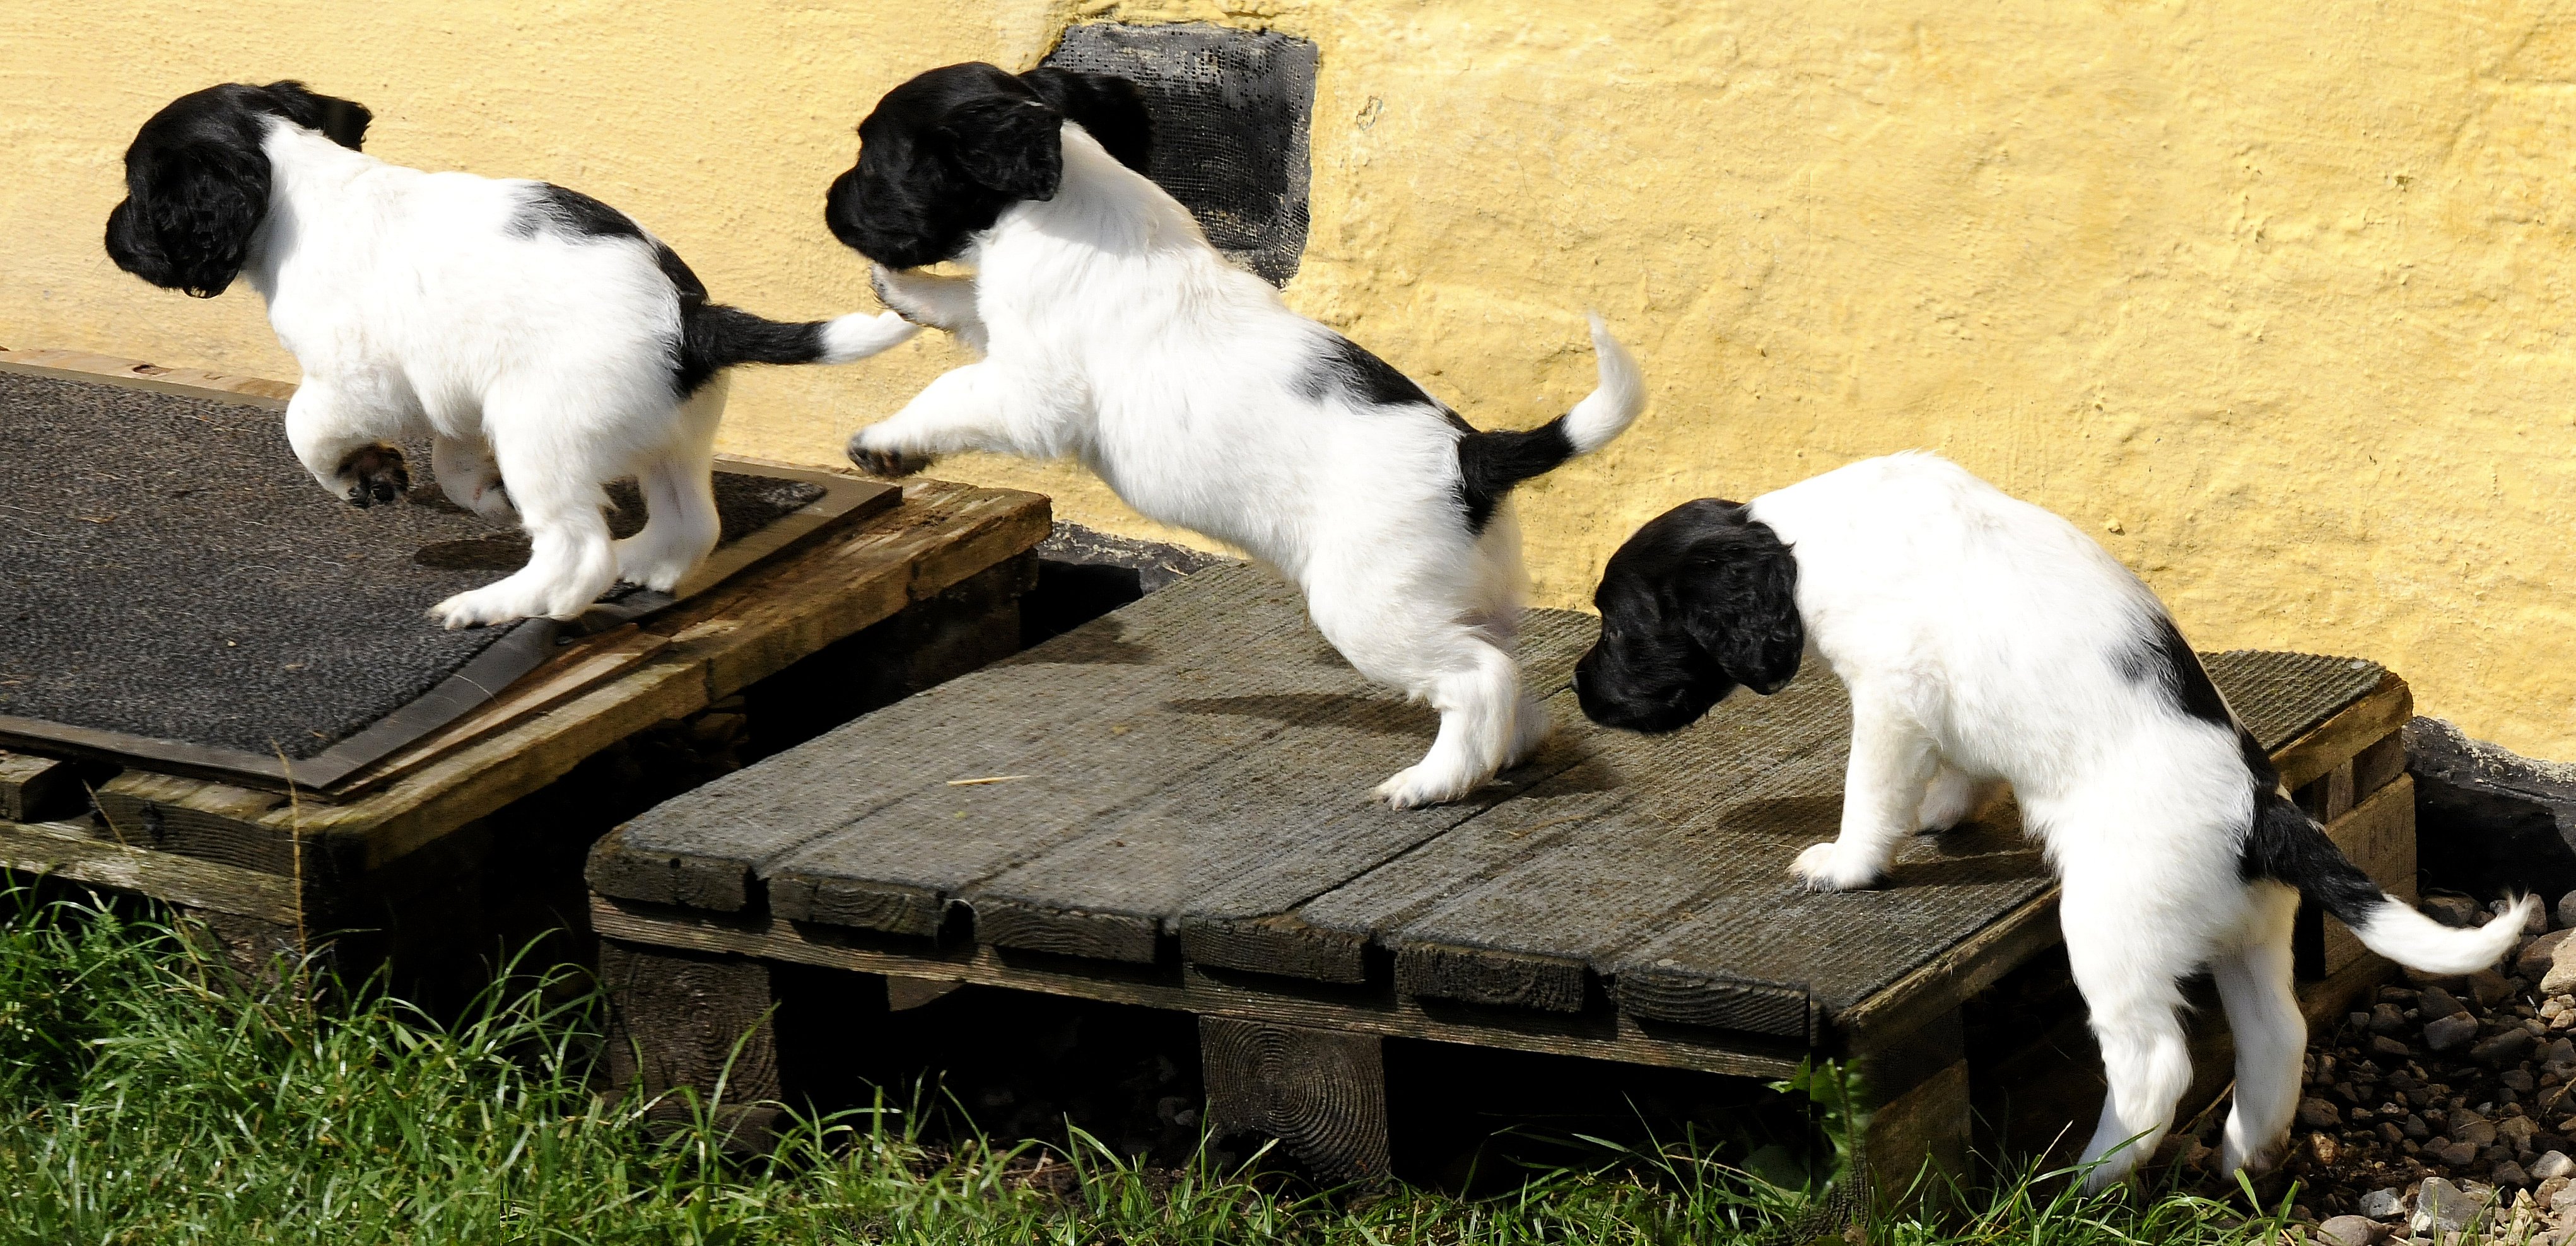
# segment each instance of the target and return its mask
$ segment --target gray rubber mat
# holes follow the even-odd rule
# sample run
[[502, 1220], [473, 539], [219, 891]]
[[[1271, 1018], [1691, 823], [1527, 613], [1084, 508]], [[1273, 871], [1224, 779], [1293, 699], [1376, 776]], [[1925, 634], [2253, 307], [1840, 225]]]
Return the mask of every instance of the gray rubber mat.
[[[428, 479], [426, 447], [405, 447], [416, 481], [409, 502], [361, 509], [327, 495], [292, 457], [275, 411], [86, 382], [0, 371], [0, 715], [267, 756], [310, 758], [429, 692], [514, 629], [442, 630], [424, 614], [431, 604], [514, 571], [526, 558], [525, 537], [449, 504]], [[716, 489], [728, 543], [822, 497], [818, 484], [719, 472]], [[642, 527], [642, 504], [631, 485], [620, 488], [612, 526], [621, 536]]]

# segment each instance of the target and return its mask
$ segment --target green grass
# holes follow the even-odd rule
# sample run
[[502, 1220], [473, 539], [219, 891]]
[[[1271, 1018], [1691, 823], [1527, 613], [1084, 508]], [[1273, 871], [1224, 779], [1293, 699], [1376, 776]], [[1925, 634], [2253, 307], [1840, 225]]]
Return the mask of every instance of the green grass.
[[[1107, 1153], [1077, 1132], [1066, 1149], [981, 1142], [927, 1146], [911, 1112], [885, 1108], [800, 1124], [774, 1160], [729, 1159], [704, 1124], [651, 1134], [637, 1099], [592, 1093], [600, 1005], [559, 974], [524, 978], [444, 1025], [375, 990], [348, 990], [321, 1008], [246, 987], [162, 921], [18, 892], [0, 894], [0, 1245], [106, 1243], [845, 1243], [1315, 1243], [1752, 1243], [1795, 1216], [1801, 1201], [1682, 1149], [1604, 1151], [1598, 1167], [1537, 1173], [1512, 1195], [1469, 1201], [1426, 1192], [1300, 1194], [1254, 1170], [1151, 1169]], [[1970, 1195], [1938, 1226], [1903, 1220], [1874, 1226], [1880, 1243], [2211, 1243], [2270, 1239], [2275, 1222], [2193, 1198], [2075, 1200], [2028, 1181]], [[1039, 1165], [1073, 1179], [1031, 1180]]]

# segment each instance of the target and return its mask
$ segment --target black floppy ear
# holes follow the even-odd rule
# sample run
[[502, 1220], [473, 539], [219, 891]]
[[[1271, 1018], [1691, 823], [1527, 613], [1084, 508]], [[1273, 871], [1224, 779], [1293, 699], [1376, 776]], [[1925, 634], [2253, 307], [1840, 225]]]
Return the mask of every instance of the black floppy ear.
[[1789, 683], [1799, 669], [1805, 644], [1804, 626], [1796, 605], [1797, 565], [1793, 553], [1768, 525], [1740, 516], [1738, 520], [1704, 536], [1674, 586], [1684, 629], [1731, 679], [1767, 697]]
[[1079, 124], [1119, 162], [1139, 174], [1150, 174], [1153, 126], [1141, 89], [1132, 80], [1114, 75], [1078, 72], [1043, 66], [1018, 76], [1021, 80], [1067, 119]]
[[352, 150], [359, 150], [372, 117], [371, 111], [356, 102], [313, 93], [300, 82], [289, 80], [270, 84], [262, 89], [276, 101], [282, 115], [299, 126], [319, 131], [336, 143]]
[[980, 100], [954, 109], [939, 126], [960, 169], [979, 185], [1017, 199], [1046, 200], [1055, 196], [1062, 173], [1061, 126], [1064, 118], [1048, 105], [1033, 99], [1003, 97]]
[[105, 242], [109, 254], [119, 267], [157, 286], [181, 290], [196, 297], [211, 298], [223, 292], [243, 267], [250, 241], [267, 208], [269, 172], [265, 158], [255, 153], [189, 153], [167, 155], [149, 172], [129, 177], [130, 197], [111, 211]]

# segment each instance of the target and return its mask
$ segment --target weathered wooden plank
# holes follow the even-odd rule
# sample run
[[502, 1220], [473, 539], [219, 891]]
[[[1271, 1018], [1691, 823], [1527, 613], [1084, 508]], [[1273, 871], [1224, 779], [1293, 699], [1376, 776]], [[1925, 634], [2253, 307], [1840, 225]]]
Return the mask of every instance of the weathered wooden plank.
[[[2326, 827], [2329, 837], [2384, 890], [2412, 904], [2417, 898], [2417, 851], [2413, 778], [2403, 772]], [[2314, 904], [2304, 901], [2300, 921], [2318, 923], [2323, 976], [2331, 976], [2371, 954], [2339, 919], [2315, 910]]]
[[2254, 732], [2271, 752], [2284, 784], [2293, 790], [2318, 779], [2365, 748], [2403, 727], [2413, 714], [2411, 690], [2398, 676], [2383, 672], [2374, 689], [2331, 713], [2322, 723], [2285, 742], [2259, 729]]
[[[772, 907], [785, 915], [912, 934], [934, 930], [947, 898], [1075, 833], [1100, 812], [1132, 804], [1278, 732], [1279, 722], [1248, 711], [1241, 698], [1259, 693], [1296, 700], [1346, 695], [1360, 684], [1310, 629], [1294, 592], [1248, 567], [1216, 568], [1030, 652], [903, 702], [656, 810], [630, 826], [630, 843], [752, 863], [768, 880]], [[1191, 623], [1211, 594], [1229, 604], [1229, 616], [1219, 628]]]
[[292, 383], [185, 368], [173, 368], [89, 352], [52, 348], [18, 349], [0, 348], [0, 369], [105, 383], [190, 397], [232, 402], [281, 412], [296, 388]]
[[754, 957], [878, 974], [915, 976], [1279, 1024], [1308, 1026], [1746, 1076], [1781, 1077], [1796, 1067], [1804, 1049], [1744, 1035], [1654, 1029], [1608, 1012], [1574, 1015], [1514, 1010], [1468, 1009], [1398, 996], [1390, 987], [1357, 990], [1265, 976], [1257, 983], [1193, 966], [1136, 966], [1026, 959], [986, 944], [964, 944], [912, 955], [863, 942], [871, 936], [771, 917], [734, 916], [632, 904], [594, 895], [590, 918], [599, 935], [638, 944]]
[[2406, 772], [2405, 744], [2402, 732], [2391, 732], [2363, 750], [2354, 759], [2354, 784], [2356, 800], [2365, 799]]
[[293, 928], [299, 921], [299, 898], [292, 878], [103, 840], [81, 823], [24, 823], [0, 819], [0, 868], [19, 873], [49, 875], [105, 888], [142, 894], [186, 907], [241, 916]]
[[[1207, 923], [1258, 922], [1407, 851], [1582, 758], [1573, 748], [1553, 747], [1500, 777], [1503, 781], [1452, 805], [1394, 810], [1366, 797], [1379, 781], [1421, 755], [1437, 732], [1437, 715], [1383, 688], [1366, 687], [1338, 696], [1234, 698], [1223, 704], [1179, 702], [1175, 708], [1210, 708], [1277, 721], [1257, 749], [1223, 757], [1138, 802], [1103, 810], [1077, 830], [1031, 858], [967, 889], [984, 938], [1004, 946], [1040, 946], [1022, 941], [1043, 930], [1053, 949], [1070, 951], [1087, 941], [1083, 926], [1108, 924], [1098, 942], [1119, 947], [1122, 958], [1149, 959], [1156, 949], [1151, 939], [1123, 939], [1116, 933], [1140, 922], [1144, 931], [1172, 932]], [[1574, 661], [1598, 632], [1594, 620], [1568, 612], [1541, 612], [1523, 640], [1539, 678], [1562, 684]], [[1352, 981], [1356, 966], [1347, 958], [1325, 967], [1328, 980]], [[1005, 913], [1011, 934], [999, 932], [992, 918]], [[1572, 697], [1560, 695], [1557, 711], [1572, 712]]]
[[661, 1098], [649, 1114], [656, 1119], [686, 1119], [691, 1109], [679, 1092], [687, 1090], [704, 1106], [752, 1109], [748, 1119], [738, 1110], [728, 1127], [733, 1139], [756, 1143], [768, 1130], [781, 1089], [768, 966], [760, 961], [602, 939], [599, 982], [610, 994], [612, 1023], [607, 1046], [611, 1083]]
[[[1354, 947], [1376, 942], [1399, 950], [1410, 941], [1449, 949], [1470, 945], [1447, 928], [1411, 929], [1444, 905], [1491, 888], [1497, 879], [1554, 857], [1570, 840], [1588, 833], [1612, 838], [1611, 820], [1629, 836], [1649, 836], [1777, 769], [1834, 746], [1843, 703], [1830, 680], [1801, 680], [1771, 699], [1749, 697], [1673, 736], [1652, 739], [1593, 728], [1560, 696], [1557, 746], [1574, 750], [1582, 760], [1422, 846], [1294, 909], [1295, 931], [1311, 944], [1335, 939]], [[1434, 970], [1464, 966], [1454, 957], [1435, 963], [1417, 958], [1406, 985], [1437, 998], [1450, 988]], [[1494, 950], [1546, 956], [1562, 949], [1505, 941]], [[1571, 1000], [1581, 993], [1562, 978], [1548, 989], [1548, 999]], [[1531, 967], [1518, 960], [1487, 981], [1508, 983]], [[1460, 979], [1456, 988], [1472, 1000], [1483, 997], [1473, 981]]]
[[1377, 1035], [1204, 1016], [1200, 1018], [1202, 1070], [1208, 1097], [1208, 1123], [1212, 1136], [1255, 1134], [1281, 1140], [1287, 1152], [1327, 1182], [1378, 1181], [1389, 1176], [1390, 1160], [1382, 1039]]
[[[1733, 698], [1700, 724], [1668, 738], [1650, 739], [1569, 724], [1593, 752], [1595, 766], [1577, 768], [1469, 824], [1475, 834], [1459, 846], [1479, 850], [1499, 832], [1531, 846], [1473, 880], [1431, 867], [1448, 859], [1471, 862], [1480, 854], [1425, 853], [1406, 863], [1440, 894], [1395, 895], [1410, 916], [1367, 915], [1380, 941], [1395, 949], [1399, 981], [1410, 993], [1482, 1003], [1581, 1008], [1594, 992], [1587, 983], [1595, 956], [1635, 939], [1704, 896], [1758, 883], [1784, 867], [1793, 837], [1831, 813], [1839, 786], [1846, 710], [1831, 677], [1816, 671], [1773, 698]], [[1299, 913], [1311, 924], [1346, 924], [1355, 890], [1307, 905]], [[1522, 828], [1573, 819], [1543, 839]], [[1750, 818], [1753, 824], [1739, 832], [1727, 823]]]
[[0, 751], [0, 821], [37, 822], [77, 814], [88, 799], [75, 764], [51, 758]]

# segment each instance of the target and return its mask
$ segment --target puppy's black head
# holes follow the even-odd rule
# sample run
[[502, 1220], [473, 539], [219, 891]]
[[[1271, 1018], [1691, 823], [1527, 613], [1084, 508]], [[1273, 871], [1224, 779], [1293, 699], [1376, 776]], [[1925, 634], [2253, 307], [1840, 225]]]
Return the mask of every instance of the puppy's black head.
[[141, 127], [125, 155], [129, 196], [111, 211], [105, 238], [106, 251], [119, 267], [155, 285], [209, 298], [222, 292], [242, 268], [252, 235], [267, 211], [271, 169], [261, 146], [271, 116], [316, 131], [353, 150], [359, 148], [372, 114], [357, 103], [311, 93], [301, 83], [285, 81], [263, 87], [225, 83], [174, 100]]
[[1692, 723], [1740, 684], [1766, 696], [1786, 685], [1798, 671], [1806, 637], [1794, 600], [1798, 567], [1791, 551], [1768, 526], [1748, 517], [1744, 505], [1705, 498], [1682, 505], [1645, 525], [1612, 556], [1594, 599], [1603, 619], [1603, 636], [1578, 664], [1575, 689], [1586, 716], [1606, 726], [1645, 732], [1670, 732]]
[[1142, 172], [1150, 150], [1150, 126], [1137, 88], [1125, 79], [1045, 68], [1016, 77], [990, 64], [968, 63], [928, 71], [892, 89], [860, 125], [861, 151], [856, 165], [833, 182], [827, 198], [826, 221], [837, 238], [874, 261], [896, 268], [910, 268], [954, 258], [1011, 203], [1053, 198], [1062, 176], [1061, 124], [1068, 119], [1083, 125], [1120, 161]]

